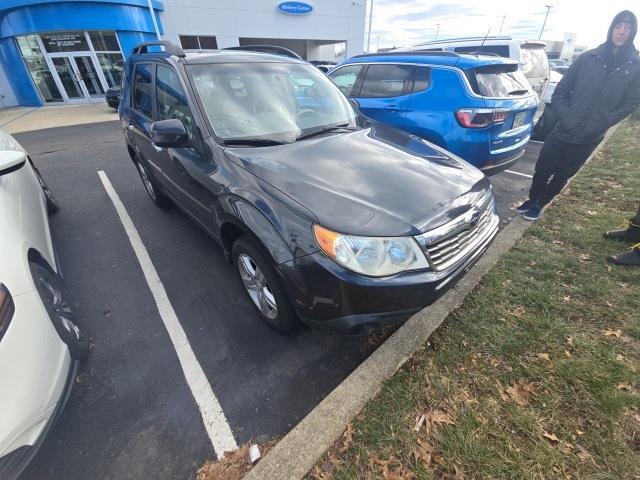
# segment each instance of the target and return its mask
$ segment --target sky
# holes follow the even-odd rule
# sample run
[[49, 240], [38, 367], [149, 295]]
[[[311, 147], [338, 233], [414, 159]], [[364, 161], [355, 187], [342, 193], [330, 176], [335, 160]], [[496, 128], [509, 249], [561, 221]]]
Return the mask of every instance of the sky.
[[[373, 0], [374, 4], [371, 37], [371, 50], [375, 51], [377, 47], [410, 46], [420, 42], [434, 40], [439, 26], [438, 39], [465, 36], [484, 36], [490, 28], [490, 35], [509, 35], [521, 39], [538, 39], [547, 11], [546, 5], [551, 5], [542, 40], [563, 40], [565, 32], [577, 33], [576, 44], [592, 48], [605, 41], [609, 25], [615, 14], [627, 8], [640, 17], [640, 3], [636, 0], [610, 0], [595, 2], [580, 0], [533, 1], [529, 0], [456, 0], [436, 2], [429, 2], [422, 0]], [[368, 23], [365, 32], [365, 50], [367, 47]], [[367, 7], [367, 23], [370, 14]], [[636, 47], [640, 46], [636, 37]], [[369, 5], [371, 0], [366, 0]]]

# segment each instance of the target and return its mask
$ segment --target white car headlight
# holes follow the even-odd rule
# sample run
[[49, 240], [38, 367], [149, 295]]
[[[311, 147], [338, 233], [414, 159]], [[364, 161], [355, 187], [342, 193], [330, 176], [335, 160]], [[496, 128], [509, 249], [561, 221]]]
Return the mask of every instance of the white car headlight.
[[415, 240], [411, 237], [367, 237], [347, 235], [334, 232], [318, 225], [314, 225], [314, 234], [317, 242], [324, 253], [341, 265], [353, 271], [367, 276], [380, 277], [392, 275], [403, 271], [423, 269], [428, 269], [429, 265], [424, 254]]

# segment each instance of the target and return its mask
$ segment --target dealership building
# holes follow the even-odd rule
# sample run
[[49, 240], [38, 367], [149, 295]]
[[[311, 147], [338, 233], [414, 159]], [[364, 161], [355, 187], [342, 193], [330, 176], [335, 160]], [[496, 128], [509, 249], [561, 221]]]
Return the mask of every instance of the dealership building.
[[279, 45], [289, 48], [309, 60], [335, 61], [342, 56], [350, 56], [361, 52], [364, 45], [366, 0], [322, 0], [304, 1], [258, 0], [0, 0], [0, 108], [18, 105], [31, 106], [103, 102], [106, 88], [120, 86], [124, 62], [134, 46], [141, 42], [160, 39], [173, 41], [187, 51], [259, 44]]

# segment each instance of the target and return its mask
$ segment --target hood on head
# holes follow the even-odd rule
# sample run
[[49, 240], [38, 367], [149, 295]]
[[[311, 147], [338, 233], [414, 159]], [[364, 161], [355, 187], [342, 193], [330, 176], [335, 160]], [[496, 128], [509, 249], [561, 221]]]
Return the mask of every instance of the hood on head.
[[625, 22], [629, 23], [631, 26], [631, 31], [629, 36], [625, 44], [620, 48], [625, 50], [634, 49], [633, 45], [635, 37], [637, 33], [638, 25], [636, 16], [632, 12], [628, 10], [623, 10], [616, 15], [610, 25], [608, 32], [607, 38], [607, 42], [608, 46], [613, 47], [612, 39], [613, 29], [618, 23]]

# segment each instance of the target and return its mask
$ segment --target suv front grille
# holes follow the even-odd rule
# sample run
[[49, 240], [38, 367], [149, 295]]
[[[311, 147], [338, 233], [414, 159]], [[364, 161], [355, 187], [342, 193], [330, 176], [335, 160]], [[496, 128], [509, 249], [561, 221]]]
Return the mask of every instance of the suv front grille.
[[437, 271], [446, 270], [466, 258], [492, 238], [497, 231], [499, 220], [494, 211], [494, 201], [492, 197], [485, 198], [480, 206], [473, 209], [439, 228], [421, 235], [415, 238], [423, 249], [432, 268]]

